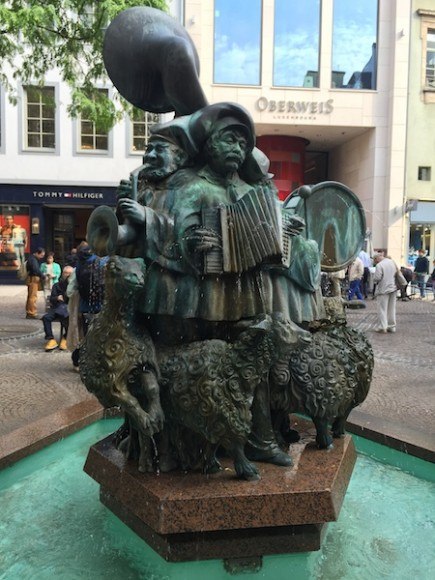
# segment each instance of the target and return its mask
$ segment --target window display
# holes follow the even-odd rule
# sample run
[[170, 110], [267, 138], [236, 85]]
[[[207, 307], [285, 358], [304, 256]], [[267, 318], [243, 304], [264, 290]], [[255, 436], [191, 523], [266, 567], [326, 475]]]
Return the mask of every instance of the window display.
[[30, 226], [29, 206], [0, 205], [0, 270], [17, 270], [25, 260], [25, 254], [29, 252]]

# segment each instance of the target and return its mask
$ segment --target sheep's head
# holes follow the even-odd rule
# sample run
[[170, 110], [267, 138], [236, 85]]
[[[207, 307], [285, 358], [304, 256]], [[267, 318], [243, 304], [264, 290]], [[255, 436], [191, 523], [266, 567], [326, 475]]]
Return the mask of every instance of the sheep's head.
[[143, 290], [145, 279], [145, 265], [142, 258], [125, 258], [114, 254], [109, 260], [106, 267], [106, 275], [105, 280], [107, 288], [112, 291], [120, 298], [129, 295], [134, 295]]
[[309, 344], [312, 339], [310, 332], [304, 330], [290, 320], [284, 318], [279, 312], [273, 315], [273, 339], [276, 347], [277, 355], [285, 354], [304, 344]]

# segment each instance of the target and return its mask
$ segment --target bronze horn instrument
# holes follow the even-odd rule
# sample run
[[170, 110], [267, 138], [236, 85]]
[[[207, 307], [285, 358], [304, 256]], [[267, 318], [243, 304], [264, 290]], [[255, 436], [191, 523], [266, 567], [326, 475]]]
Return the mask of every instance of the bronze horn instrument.
[[[127, 244], [134, 242], [137, 236], [135, 227], [126, 220], [123, 224], [119, 224], [118, 218], [112, 208], [104, 205], [95, 209], [92, 213], [87, 224], [87, 241], [93, 251], [99, 256], [111, 255], [115, 253], [118, 248]], [[130, 197], [136, 201], [139, 175], [145, 166], [142, 165], [130, 173], [131, 192]]]
[[113, 209], [108, 206], [102, 205], [95, 209], [92, 213], [88, 221], [87, 228], [87, 240], [92, 250], [99, 256], [114, 255], [118, 248], [134, 241], [136, 234], [135, 228], [130, 223], [119, 224], [117, 217]]

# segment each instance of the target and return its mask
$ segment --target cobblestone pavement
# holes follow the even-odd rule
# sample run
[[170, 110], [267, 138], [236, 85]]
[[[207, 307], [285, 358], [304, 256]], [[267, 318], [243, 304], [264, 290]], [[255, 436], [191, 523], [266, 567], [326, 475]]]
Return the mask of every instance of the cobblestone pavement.
[[[435, 302], [431, 298], [423, 301], [417, 299], [407, 302], [397, 301], [397, 332], [393, 334], [378, 334], [373, 331], [376, 326], [376, 301], [366, 300], [367, 309], [347, 311], [349, 324], [367, 333], [372, 343], [375, 354], [374, 378], [370, 392], [365, 402], [358, 409], [374, 417], [386, 419], [424, 433], [435, 441], [435, 383], [434, 379], [435, 359]], [[78, 374], [73, 371], [69, 352], [56, 351], [45, 354], [42, 324], [39, 320], [26, 320], [24, 308], [27, 289], [23, 286], [0, 286], [0, 436], [50, 414], [63, 407], [67, 407], [91, 397], [81, 383]], [[39, 313], [43, 313], [43, 302], [41, 294], [38, 300]], [[56, 333], [59, 326], [55, 323]]]
[[434, 379], [435, 359], [435, 303], [430, 295], [430, 300], [413, 299], [407, 302], [397, 301], [397, 331], [393, 334], [379, 334], [373, 331], [377, 327], [376, 300], [366, 300], [367, 309], [348, 310], [348, 323], [366, 333], [372, 344], [375, 355], [374, 375], [371, 388], [367, 399], [358, 409], [373, 416], [389, 420], [426, 433], [427, 437], [435, 440], [435, 383]]
[[[45, 340], [41, 320], [26, 320], [25, 315], [25, 305], [27, 290], [25, 286], [0, 286], [0, 436], [4, 435], [55, 412], [61, 408], [70, 406], [92, 397], [81, 383], [78, 373], [73, 370], [70, 353], [57, 350], [48, 353], [44, 351]], [[38, 314], [44, 313], [42, 293], [38, 295]], [[54, 336], [59, 332], [59, 323], [53, 323]]]

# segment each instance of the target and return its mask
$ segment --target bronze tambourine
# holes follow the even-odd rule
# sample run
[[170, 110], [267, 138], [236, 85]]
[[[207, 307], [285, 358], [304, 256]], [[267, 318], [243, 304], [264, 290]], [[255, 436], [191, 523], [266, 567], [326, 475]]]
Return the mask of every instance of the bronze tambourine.
[[328, 181], [311, 186], [305, 185], [292, 192], [284, 202], [283, 207], [302, 217], [306, 223], [305, 234], [306, 238], [315, 240], [318, 244], [321, 256], [321, 270], [331, 272], [345, 269], [357, 257], [363, 246], [366, 229], [366, 222], [363, 207], [357, 196], [346, 186], [338, 182]]

